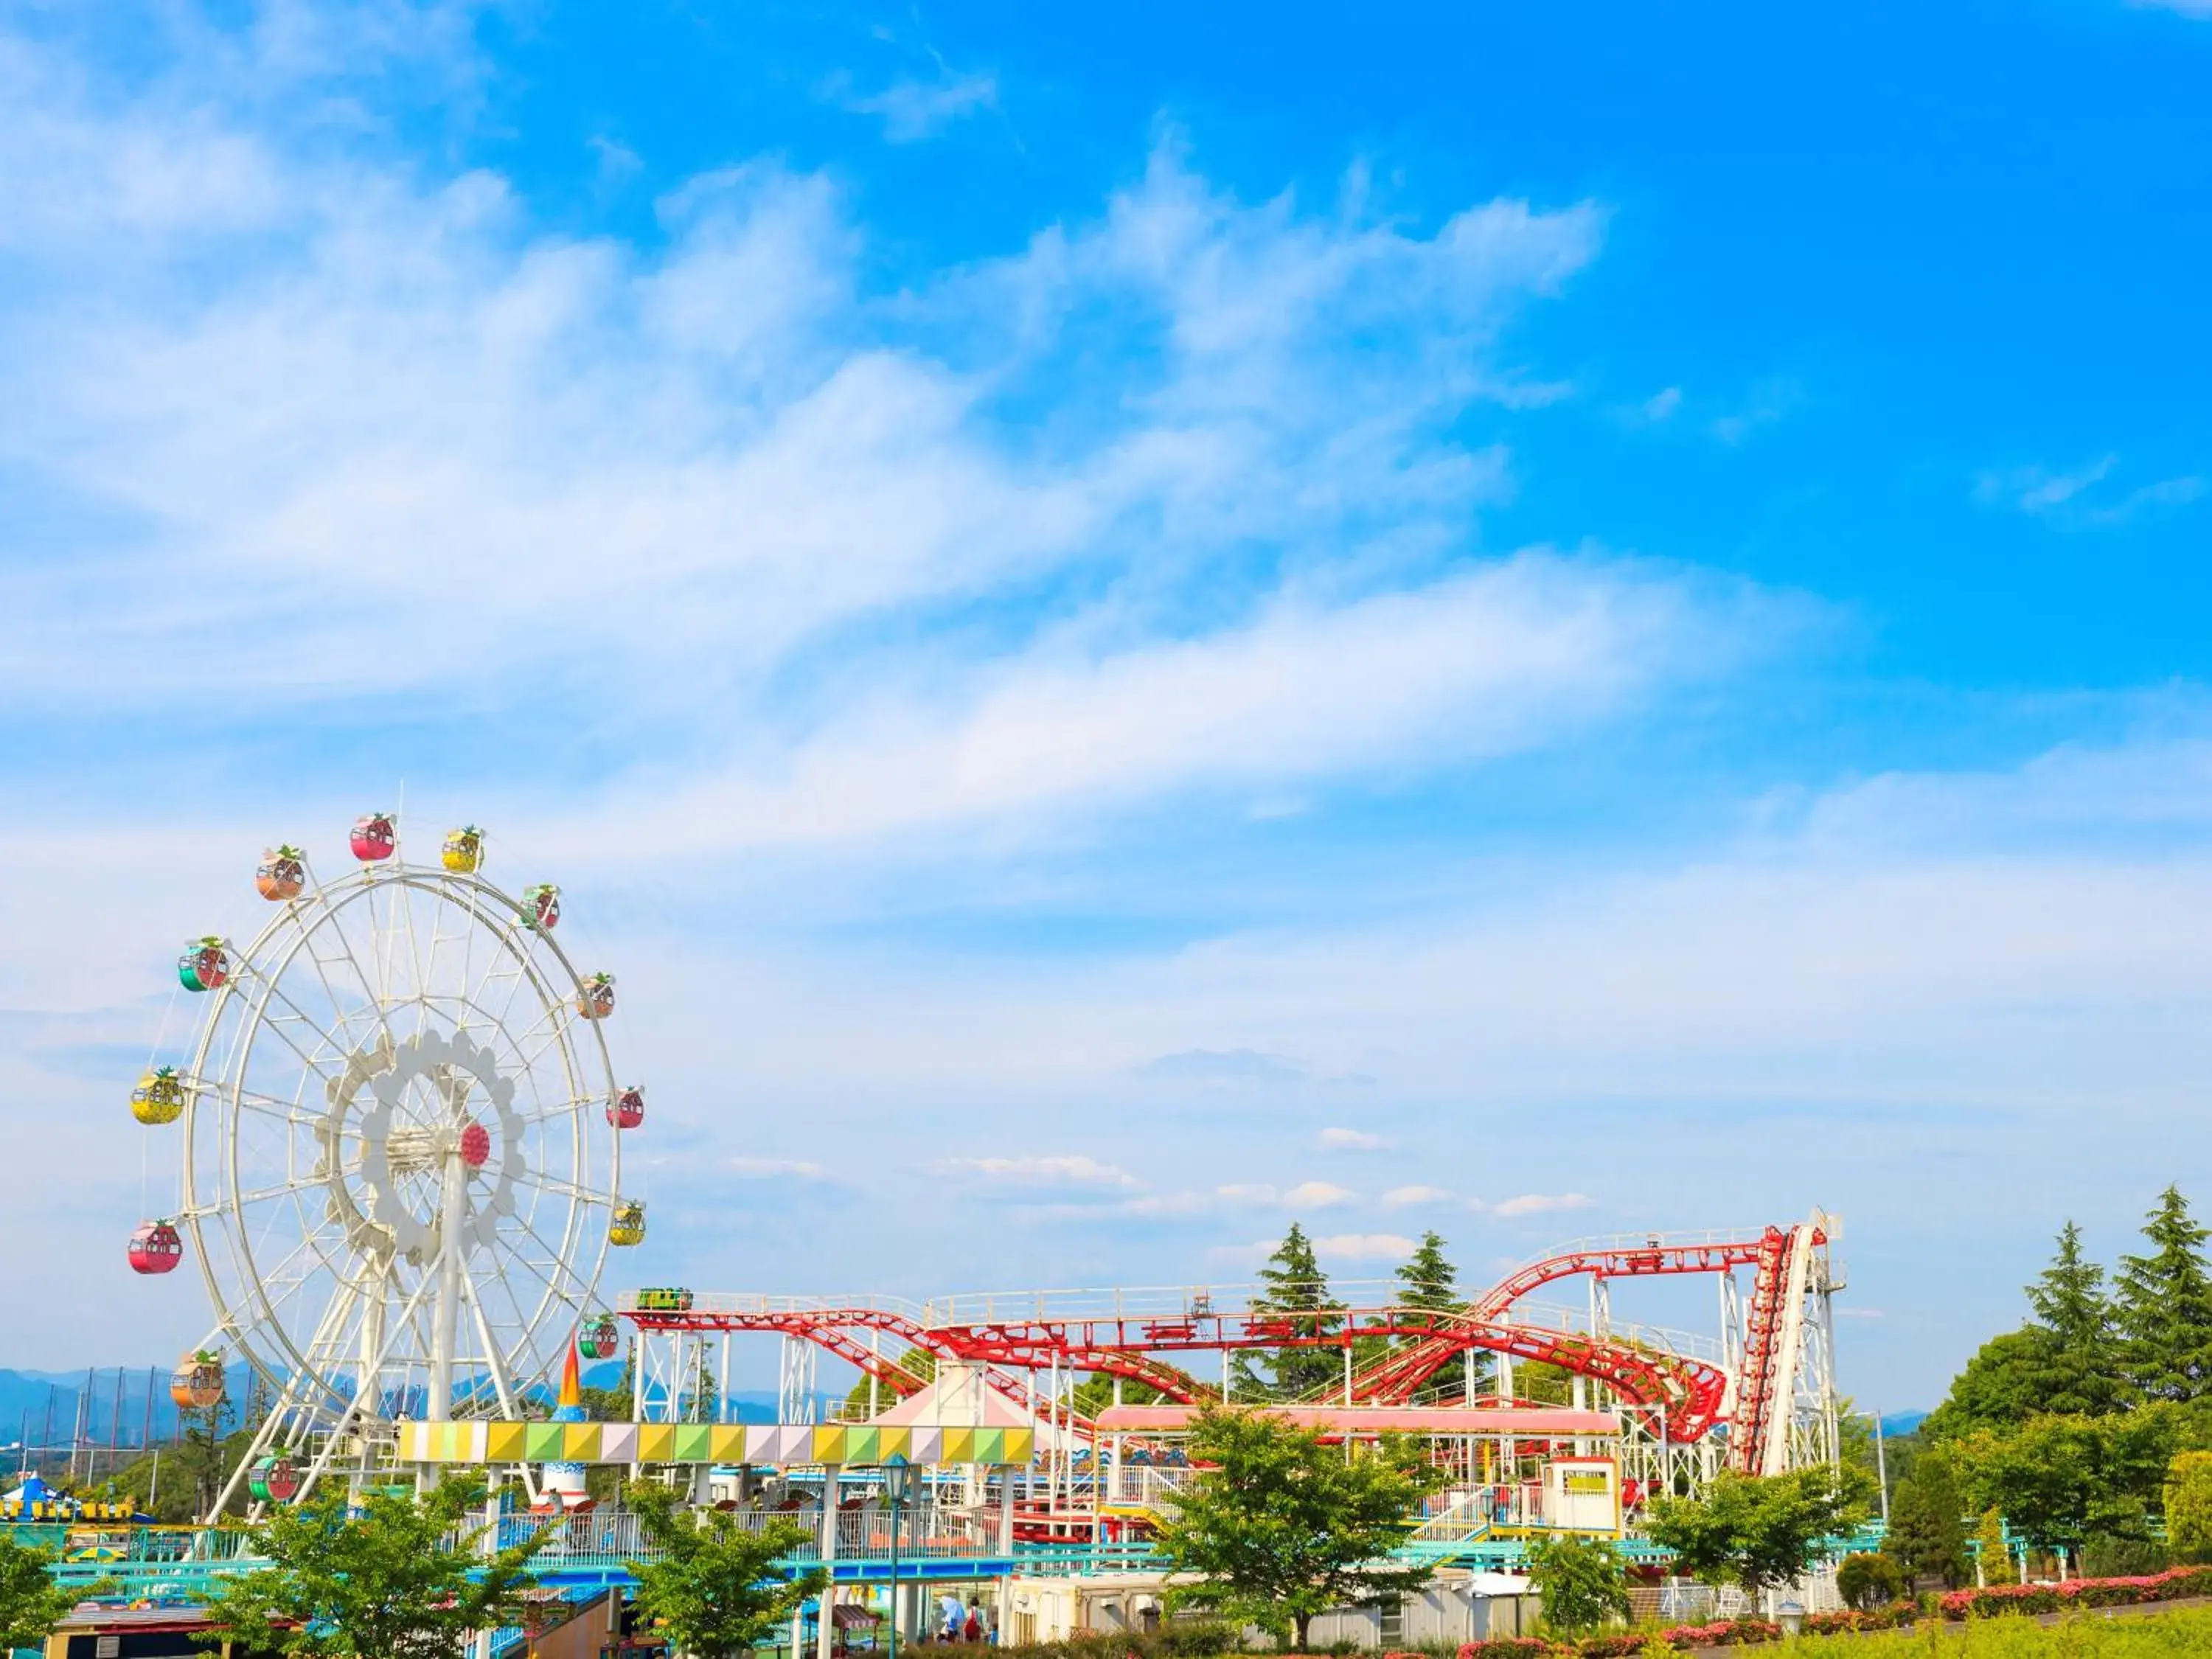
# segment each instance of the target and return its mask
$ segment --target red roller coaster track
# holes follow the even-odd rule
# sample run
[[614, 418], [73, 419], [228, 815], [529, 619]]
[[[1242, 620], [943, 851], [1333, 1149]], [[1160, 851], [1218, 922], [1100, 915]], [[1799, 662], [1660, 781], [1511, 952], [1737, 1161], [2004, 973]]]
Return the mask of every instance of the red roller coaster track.
[[1340, 1349], [1382, 1339], [1391, 1350], [1352, 1375], [1352, 1399], [1371, 1405], [1403, 1404], [1440, 1369], [1469, 1350], [1494, 1352], [1597, 1379], [1678, 1443], [1697, 1442], [1713, 1429], [1730, 1407], [1730, 1376], [1719, 1366], [1640, 1343], [1518, 1322], [1510, 1318], [1515, 1304], [1542, 1285], [1581, 1274], [1601, 1279], [1756, 1270], [1733, 1440], [1730, 1462], [1757, 1468], [1755, 1448], [1773, 1429], [1778, 1403], [1771, 1395], [1787, 1265], [1799, 1229], [1769, 1228], [1755, 1237], [1607, 1240], [1571, 1247], [1525, 1265], [1456, 1312], [1431, 1312], [1394, 1305], [1333, 1311], [1325, 1322], [1250, 1310], [1215, 1311], [1205, 1305], [1148, 1316], [1127, 1316], [936, 1318], [873, 1305], [745, 1303], [683, 1310], [621, 1310], [641, 1332], [773, 1331], [822, 1346], [905, 1395], [923, 1386], [923, 1379], [853, 1334], [872, 1329], [933, 1357], [979, 1365], [991, 1386], [1019, 1399], [1026, 1384], [1018, 1375], [1054, 1368], [1116, 1376], [1146, 1383], [1177, 1402], [1196, 1403], [1216, 1395], [1159, 1355], [1305, 1346]]

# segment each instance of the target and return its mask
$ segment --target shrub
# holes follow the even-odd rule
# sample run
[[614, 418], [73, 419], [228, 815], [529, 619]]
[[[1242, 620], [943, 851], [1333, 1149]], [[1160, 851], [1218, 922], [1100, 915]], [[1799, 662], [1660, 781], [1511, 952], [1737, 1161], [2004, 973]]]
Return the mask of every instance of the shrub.
[[1492, 1638], [1463, 1644], [1458, 1650], [1457, 1659], [1551, 1659], [1560, 1650], [1552, 1644], [1539, 1638], [1520, 1637]]
[[1837, 1590], [1850, 1608], [1861, 1611], [1883, 1606], [1899, 1598], [1907, 1588], [1905, 1573], [1897, 1561], [1884, 1554], [1857, 1553], [1846, 1556], [1837, 1570]]

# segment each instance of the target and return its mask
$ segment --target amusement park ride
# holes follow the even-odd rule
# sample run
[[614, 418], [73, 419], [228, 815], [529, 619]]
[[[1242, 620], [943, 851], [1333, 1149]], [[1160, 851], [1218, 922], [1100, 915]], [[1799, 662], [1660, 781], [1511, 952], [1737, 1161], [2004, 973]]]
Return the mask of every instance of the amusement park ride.
[[[1599, 1449], [1617, 1461], [1618, 1494], [1692, 1489], [1722, 1467], [1765, 1474], [1838, 1456], [1828, 1217], [1734, 1233], [1594, 1239], [1543, 1255], [1455, 1310], [1407, 1309], [1381, 1287], [1336, 1287], [1354, 1304], [1321, 1320], [1272, 1310], [1239, 1286], [960, 1296], [916, 1304], [874, 1296], [811, 1299], [657, 1290], [601, 1299], [606, 1252], [644, 1239], [645, 1205], [621, 1195], [622, 1142], [645, 1121], [643, 1091], [617, 1080], [606, 1036], [617, 1004], [613, 976], [580, 972], [556, 942], [561, 892], [544, 883], [511, 896], [486, 880], [483, 831], [453, 830], [430, 864], [405, 861], [394, 815], [368, 813], [351, 830], [352, 869], [325, 880], [297, 847], [267, 852], [253, 878], [270, 918], [244, 946], [218, 933], [190, 940], [178, 964], [179, 986], [207, 1004], [184, 1062], [149, 1066], [130, 1098], [137, 1121], [181, 1141], [179, 1204], [132, 1234], [130, 1267], [159, 1275], [195, 1260], [214, 1308], [213, 1330], [179, 1364], [173, 1389], [180, 1405], [204, 1408], [222, 1399], [228, 1355], [243, 1357], [274, 1401], [216, 1510], [245, 1488], [257, 1504], [296, 1497], [325, 1479], [375, 1480], [468, 1455], [433, 1425], [478, 1422], [477, 1461], [505, 1462], [485, 1446], [539, 1447], [525, 1431], [570, 1357], [613, 1358], [634, 1333], [636, 1424], [560, 1443], [629, 1448], [621, 1461], [647, 1462], [652, 1416], [672, 1417], [719, 1341], [725, 1396], [732, 1336], [769, 1333], [783, 1341], [786, 1426], [818, 1416], [813, 1363], [827, 1352], [870, 1378], [873, 1423], [901, 1425], [961, 1377], [976, 1428], [1016, 1425], [1042, 1464], [1054, 1522], [1073, 1520], [1079, 1467], [1096, 1528], [1104, 1474], [1158, 1456], [1190, 1408], [1233, 1396], [1236, 1354], [1295, 1346], [1341, 1349], [1342, 1380], [1295, 1407], [1325, 1431], [1349, 1436], [1401, 1426], [1458, 1449], [1470, 1480]], [[1719, 1285], [1718, 1340], [1614, 1321], [1610, 1296], [1617, 1280], [1705, 1274]], [[1538, 1403], [1516, 1390], [1516, 1365], [1565, 1374], [1571, 1400]], [[1085, 1376], [1115, 1378], [1115, 1405], [1086, 1414], [1073, 1401]], [[1586, 1310], [1547, 1309], [1531, 1298], [1571, 1278], [1587, 1282]], [[802, 1463], [829, 1443], [788, 1432], [757, 1440]], [[511, 1466], [537, 1500], [547, 1460], [516, 1454]], [[1144, 1408], [1120, 1403], [1124, 1382], [1152, 1390]], [[572, 1406], [554, 1420], [584, 1433]]]

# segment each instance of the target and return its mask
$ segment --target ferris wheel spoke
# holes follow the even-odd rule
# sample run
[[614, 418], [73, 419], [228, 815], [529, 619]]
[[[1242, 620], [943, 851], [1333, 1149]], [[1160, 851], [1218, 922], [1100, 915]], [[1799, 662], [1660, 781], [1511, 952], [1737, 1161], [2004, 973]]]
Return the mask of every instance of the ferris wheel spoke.
[[542, 1190], [573, 1199], [587, 1205], [605, 1206], [606, 1202], [605, 1195], [564, 1178], [544, 1174], [526, 1167], [516, 1178], [517, 1185], [527, 1185]]
[[[312, 927], [303, 919], [295, 917], [301, 934], [301, 945], [344, 1031], [347, 1054], [356, 1053], [372, 1045], [375, 1030], [387, 1030], [380, 1006], [354, 954], [335, 913], [325, 909]], [[351, 969], [366, 1000], [351, 1008], [331, 979], [330, 968], [342, 960]], [[326, 926], [338, 944], [339, 954], [326, 959], [316, 940]], [[372, 1030], [365, 1037], [356, 1036], [356, 1017], [364, 1017]]]

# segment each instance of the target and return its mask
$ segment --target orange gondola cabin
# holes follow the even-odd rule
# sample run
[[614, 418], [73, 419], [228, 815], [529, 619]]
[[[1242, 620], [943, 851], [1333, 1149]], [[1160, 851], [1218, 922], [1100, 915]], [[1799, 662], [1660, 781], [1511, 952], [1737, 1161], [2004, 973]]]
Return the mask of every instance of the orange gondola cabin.
[[171, 1377], [171, 1395], [173, 1402], [181, 1409], [205, 1409], [221, 1402], [226, 1393], [224, 1367], [220, 1353], [201, 1348], [185, 1353]]
[[614, 975], [600, 971], [591, 975], [580, 990], [575, 1003], [577, 1012], [585, 1019], [596, 1020], [610, 1017], [615, 1009], [616, 1000]]
[[288, 902], [298, 896], [304, 889], [306, 876], [303, 850], [288, 844], [265, 850], [256, 871], [255, 884], [258, 894], [270, 902]]

